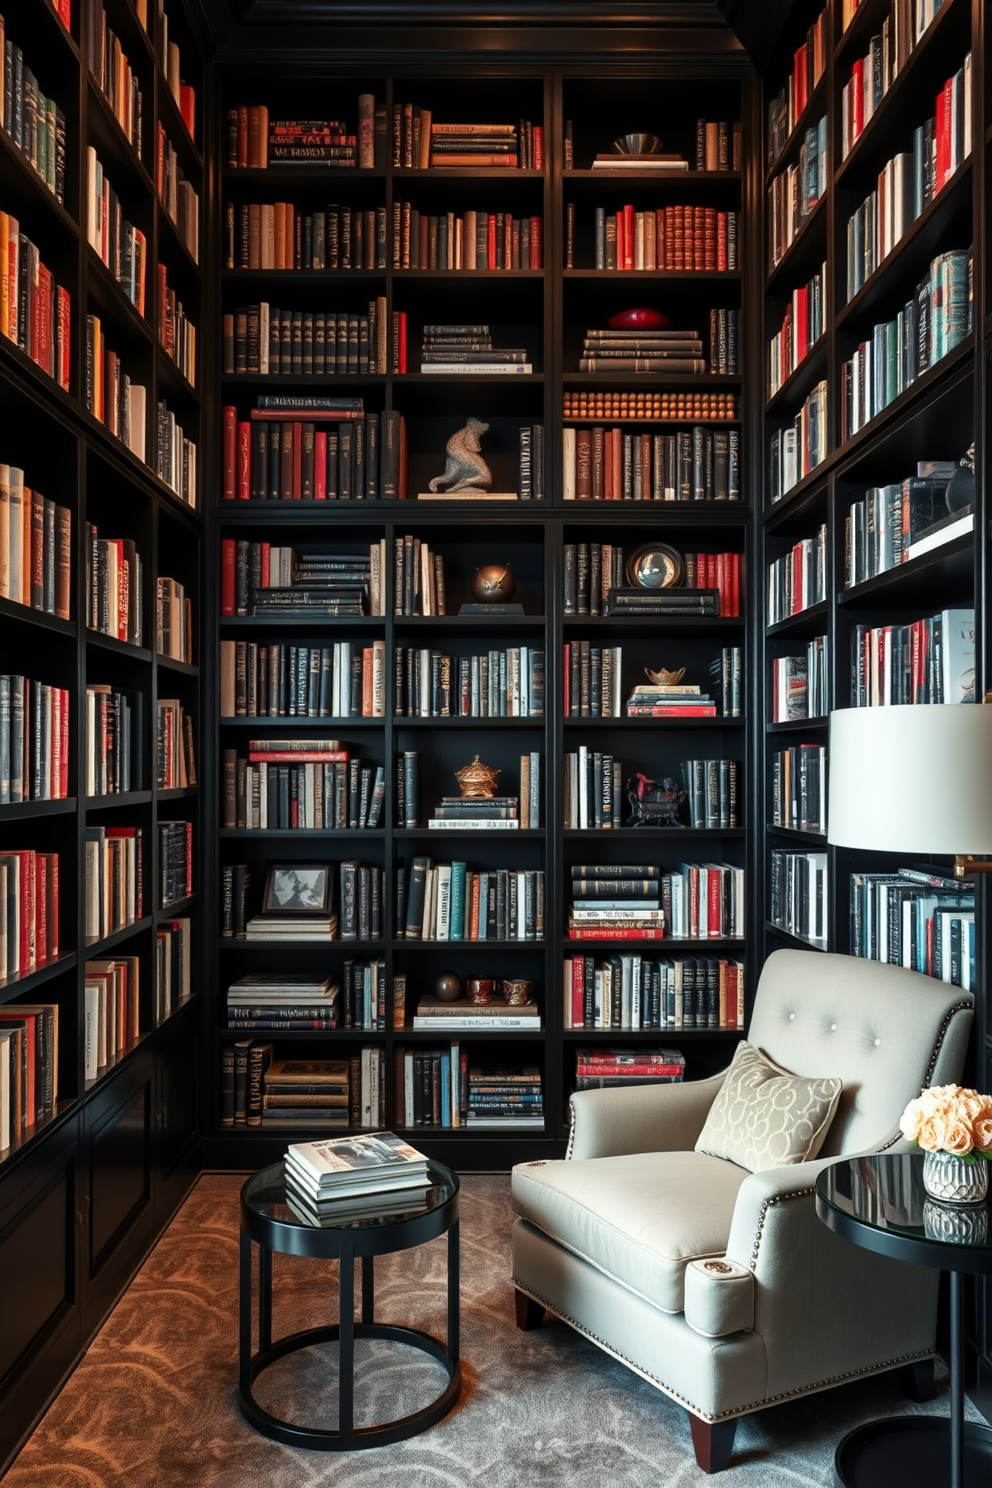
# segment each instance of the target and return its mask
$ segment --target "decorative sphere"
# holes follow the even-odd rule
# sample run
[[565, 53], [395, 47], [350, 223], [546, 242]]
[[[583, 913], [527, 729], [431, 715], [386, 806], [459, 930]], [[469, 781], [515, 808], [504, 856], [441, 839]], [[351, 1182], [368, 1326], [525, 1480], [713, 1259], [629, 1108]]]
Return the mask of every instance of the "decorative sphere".
[[476, 601], [502, 603], [511, 600], [516, 590], [516, 580], [509, 567], [504, 564], [493, 564], [478, 569], [472, 581], [471, 590]]
[[654, 309], [636, 308], [618, 313], [609, 318], [608, 323], [609, 328], [616, 329], [630, 329], [637, 330], [660, 329], [666, 328], [670, 324], [668, 316]]
[[440, 1001], [448, 1003], [457, 1001], [462, 994], [462, 985], [460, 977], [452, 972], [445, 972], [438, 977], [435, 984], [435, 994]]

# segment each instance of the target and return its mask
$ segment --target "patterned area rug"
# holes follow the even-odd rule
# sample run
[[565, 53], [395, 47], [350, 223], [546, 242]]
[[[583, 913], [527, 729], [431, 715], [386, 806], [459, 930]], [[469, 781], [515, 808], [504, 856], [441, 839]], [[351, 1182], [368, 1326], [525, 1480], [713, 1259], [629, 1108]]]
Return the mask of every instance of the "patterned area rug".
[[[504, 1176], [468, 1176], [462, 1180], [462, 1328], [465, 1387], [457, 1409], [429, 1432], [400, 1445], [338, 1456], [283, 1447], [260, 1436], [241, 1419], [236, 1399], [238, 1176], [203, 1176], [5, 1479], [5, 1488], [329, 1488], [599, 1488], [664, 1488], [705, 1482], [695, 1463], [683, 1411], [559, 1322], [527, 1335], [515, 1330], [508, 1268], [509, 1180]], [[843, 1433], [873, 1417], [916, 1411], [947, 1413], [946, 1386], [931, 1406], [913, 1406], [888, 1375], [754, 1415], [740, 1426], [726, 1488], [824, 1488], [832, 1482], [832, 1451]], [[397, 1416], [427, 1402], [440, 1388], [438, 1367], [395, 1345], [369, 1344], [357, 1348], [356, 1416], [360, 1423]], [[377, 1318], [443, 1333], [445, 1312], [444, 1241], [377, 1262]], [[308, 1424], [336, 1426], [333, 1363], [317, 1348], [273, 1367], [258, 1385], [259, 1398], [270, 1410]], [[274, 1334], [334, 1320], [336, 1276], [327, 1264], [276, 1256], [274, 1266]]]

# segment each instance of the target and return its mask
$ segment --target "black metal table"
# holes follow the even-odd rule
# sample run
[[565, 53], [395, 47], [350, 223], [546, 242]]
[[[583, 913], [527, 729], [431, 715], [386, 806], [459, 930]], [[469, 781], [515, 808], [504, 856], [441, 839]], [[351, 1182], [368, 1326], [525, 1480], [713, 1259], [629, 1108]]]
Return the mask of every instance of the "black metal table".
[[835, 1457], [835, 1488], [975, 1488], [992, 1483], [992, 1427], [964, 1422], [962, 1275], [992, 1273], [992, 1236], [987, 1205], [965, 1206], [938, 1203], [927, 1196], [923, 1185], [923, 1154], [881, 1154], [858, 1159], [842, 1160], [821, 1171], [816, 1180], [816, 1207], [819, 1218], [833, 1231], [857, 1246], [885, 1256], [950, 1272], [950, 1419], [910, 1415], [871, 1422], [850, 1432], [839, 1444]]
[[[329, 1451], [347, 1451], [394, 1443], [423, 1431], [441, 1419], [457, 1401], [461, 1388], [459, 1353], [459, 1184], [457, 1176], [442, 1164], [430, 1162], [426, 1207], [414, 1215], [390, 1212], [390, 1195], [384, 1194], [380, 1213], [317, 1227], [298, 1217], [287, 1204], [282, 1162], [265, 1169], [247, 1181], [241, 1192], [239, 1358], [239, 1404], [244, 1417], [263, 1434], [293, 1446]], [[357, 1428], [354, 1423], [354, 1339], [378, 1339], [415, 1348], [443, 1365], [449, 1380], [443, 1392], [427, 1406], [396, 1420]], [[374, 1322], [374, 1257], [416, 1247], [447, 1233], [447, 1339], [443, 1342], [417, 1329]], [[339, 1415], [337, 1431], [294, 1425], [267, 1412], [254, 1398], [253, 1385], [264, 1369], [287, 1355], [314, 1345], [337, 1341], [339, 1352]], [[272, 1341], [272, 1252], [339, 1261], [339, 1324], [310, 1328]], [[252, 1243], [259, 1246], [258, 1291], [258, 1350], [252, 1354]], [[354, 1261], [362, 1260], [361, 1321], [354, 1321]]]

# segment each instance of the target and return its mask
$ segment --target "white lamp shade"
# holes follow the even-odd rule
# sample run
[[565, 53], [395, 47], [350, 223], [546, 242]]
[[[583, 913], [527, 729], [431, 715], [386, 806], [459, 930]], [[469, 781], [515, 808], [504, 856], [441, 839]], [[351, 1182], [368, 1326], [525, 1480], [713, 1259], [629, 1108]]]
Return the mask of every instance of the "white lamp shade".
[[946, 854], [992, 854], [992, 705], [957, 704], [865, 707], [834, 711], [830, 714], [829, 755], [828, 841], [837, 846], [891, 852]]

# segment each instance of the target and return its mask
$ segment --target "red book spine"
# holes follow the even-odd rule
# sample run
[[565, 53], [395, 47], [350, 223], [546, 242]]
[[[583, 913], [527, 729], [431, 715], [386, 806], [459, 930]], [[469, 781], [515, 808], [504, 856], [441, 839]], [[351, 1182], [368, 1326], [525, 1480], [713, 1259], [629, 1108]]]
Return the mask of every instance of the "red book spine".
[[34, 878], [36, 907], [36, 965], [40, 966], [46, 964], [48, 939], [47, 922], [48, 907], [47, 902], [47, 879], [45, 855], [40, 853], [37, 858]]
[[637, 1078], [652, 1077], [679, 1076], [683, 1074], [685, 1068], [681, 1065], [668, 1064], [654, 1065], [646, 1063], [637, 1065], [593, 1064], [576, 1065], [577, 1077], [594, 1079], [615, 1076]]
[[250, 423], [243, 421], [237, 424], [237, 495], [239, 500], [249, 500], [251, 493], [251, 428]]
[[399, 365], [397, 369], [399, 373], [406, 373], [408, 369], [408, 327], [407, 312], [399, 312], [399, 350], [398, 357]]
[[707, 875], [708, 885], [708, 938], [721, 938], [724, 932], [722, 921], [722, 897], [723, 873], [719, 870], [709, 869]]
[[794, 327], [795, 354], [794, 360], [797, 365], [801, 362], [808, 352], [808, 294], [806, 285], [797, 290], [795, 298], [796, 308]]
[[543, 251], [542, 244], [542, 220], [540, 216], [531, 216], [530, 224], [529, 267], [533, 269], [541, 269]]
[[572, 957], [571, 1018], [572, 1027], [577, 1029], [585, 1027], [584, 1012], [584, 997], [585, 957], [581, 956]]
[[731, 612], [732, 616], [737, 617], [741, 615], [740, 600], [740, 554], [736, 552], [731, 555], [731, 569], [732, 603]]
[[263, 587], [268, 587], [271, 582], [271, 544], [265, 540], [261, 545], [261, 583]]
[[249, 750], [248, 761], [255, 764], [260, 762], [297, 764], [314, 763], [346, 763], [350, 757], [348, 751], [293, 750], [263, 751]]
[[611, 927], [586, 929], [573, 927], [569, 929], [569, 939], [583, 941], [640, 940], [644, 939], [659, 940], [664, 938], [664, 929]]
[[487, 218], [487, 235], [486, 239], [487, 251], [486, 269], [495, 271], [497, 258], [496, 243], [496, 219], [494, 214], [489, 214]]
[[314, 500], [326, 500], [326, 458], [327, 436], [325, 431], [317, 431], [315, 435], [314, 443], [315, 455], [314, 484]]
[[222, 616], [235, 615], [236, 611], [235, 597], [236, 593], [236, 541], [232, 539], [222, 539], [221, 546], [221, 612]]
[[222, 498], [226, 500], [234, 500], [236, 495], [237, 409], [233, 406], [227, 405], [222, 408], [222, 429], [223, 475]]
[[22, 976], [35, 969], [36, 962], [36, 854], [32, 850], [21, 851], [20, 896], [19, 914], [20, 921], [19, 965]]
[[49, 929], [52, 951], [52, 959], [57, 961], [59, 953], [59, 861], [57, 853], [47, 854], [48, 873], [49, 877], [48, 887]]
[[292, 499], [301, 500], [302, 482], [302, 421], [294, 421], [292, 425]]
[[850, 118], [850, 145], [860, 136], [864, 126], [864, 59], [858, 59], [853, 65], [850, 92], [849, 114]]
[[615, 213], [615, 230], [616, 236], [615, 259], [615, 265], [617, 269], [623, 269], [625, 260], [624, 245], [625, 234], [624, 215], [622, 210]]
[[192, 833], [193, 827], [191, 821], [186, 821], [186, 872], [185, 889], [186, 897], [190, 896], [193, 892], [192, 869], [193, 858], [192, 847]]
[[539, 171], [544, 170], [544, 151], [543, 126], [535, 125], [532, 130], [532, 169]]
[[675, 706], [664, 704], [647, 706], [633, 704], [627, 708], [627, 716], [632, 718], [645, 717], [682, 717], [703, 718], [716, 716], [716, 706]]
[[70, 318], [71, 300], [67, 291], [62, 286], [56, 286], [57, 303], [58, 369], [57, 380], [63, 389], [68, 390], [70, 375]]

